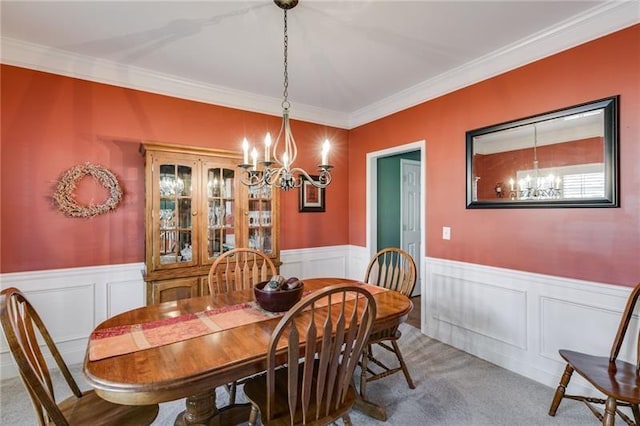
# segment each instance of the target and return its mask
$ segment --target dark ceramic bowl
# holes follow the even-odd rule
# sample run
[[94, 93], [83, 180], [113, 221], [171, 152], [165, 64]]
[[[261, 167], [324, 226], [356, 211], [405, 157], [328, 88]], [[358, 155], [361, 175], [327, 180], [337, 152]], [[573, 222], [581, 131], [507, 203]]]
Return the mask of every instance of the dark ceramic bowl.
[[297, 303], [301, 299], [304, 289], [304, 284], [297, 288], [292, 290], [264, 291], [263, 288], [267, 283], [268, 281], [258, 283], [254, 287], [254, 291], [256, 302], [265, 310], [272, 312], [282, 312], [287, 311]]

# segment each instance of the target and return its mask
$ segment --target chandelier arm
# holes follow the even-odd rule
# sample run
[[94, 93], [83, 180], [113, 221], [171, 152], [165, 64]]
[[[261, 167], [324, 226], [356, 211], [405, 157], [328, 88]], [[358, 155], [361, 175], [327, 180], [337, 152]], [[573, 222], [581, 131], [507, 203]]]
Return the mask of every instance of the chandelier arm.
[[280, 143], [283, 133], [286, 134], [285, 127], [285, 122], [284, 117], [283, 119], [280, 130], [276, 139], [273, 145], [272, 150], [273, 157], [276, 163], [280, 165], [283, 165], [282, 159], [279, 157], [278, 152], [278, 147]]
[[266, 172], [264, 177], [264, 181], [267, 185], [272, 186], [277, 182], [284, 169], [281, 166], [280, 168], [270, 169]]
[[320, 179], [316, 180], [312, 179], [310, 175], [304, 170], [300, 168], [294, 168], [289, 172], [299, 174], [297, 188], [302, 184], [303, 179], [309, 181], [309, 183], [318, 188], [326, 188], [331, 182], [331, 175], [329, 169], [322, 169], [320, 172]]
[[253, 187], [260, 188], [265, 185], [265, 181], [264, 174], [256, 171], [249, 170], [246, 167], [244, 173], [247, 177], [247, 180], [241, 177], [240, 180], [242, 184]]
[[288, 112], [286, 116], [285, 135], [285, 152], [287, 152], [289, 157], [289, 164], [293, 164], [297, 156], [297, 148], [293, 134], [291, 131], [289, 117]]

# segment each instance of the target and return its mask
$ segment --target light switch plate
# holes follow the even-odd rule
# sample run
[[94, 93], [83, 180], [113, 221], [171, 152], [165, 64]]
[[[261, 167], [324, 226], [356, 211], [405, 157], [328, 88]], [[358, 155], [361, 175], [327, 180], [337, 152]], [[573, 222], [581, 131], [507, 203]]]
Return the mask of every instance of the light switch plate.
[[451, 238], [451, 228], [446, 226], [445, 225], [442, 229], [442, 239], [445, 240], [450, 240]]

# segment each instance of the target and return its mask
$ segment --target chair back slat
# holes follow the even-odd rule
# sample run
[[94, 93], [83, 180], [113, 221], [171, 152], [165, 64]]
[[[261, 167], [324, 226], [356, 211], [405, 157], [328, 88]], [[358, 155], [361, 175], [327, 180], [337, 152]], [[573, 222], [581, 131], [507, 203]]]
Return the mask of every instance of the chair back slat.
[[[309, 412], [308, 407], [310, 406], [312, 393], [313, 381], [310, 380], [313, 376], [314, 363], [315, 355], [317, 351], [317, 327], [313, 318], [312, 318], [306, 330], [307, 341], [306, 345], [305, 354], [303, 375], [302, 390], [301, 388], [302, 395], [303, 421], [307, 420]], [[290, 405], [290, 411], [291, 419], [294, 415], [291, 410], [295, 405]], [[313, 309], [310, 315], [314, 315]]]
[[416, 284], [417, 274], [416, 264], [410, 254], [403, 250], [398, 248], [386, 248], [377, 252], [371, 260], [367, 268], [364, 281], [367, 283], [377, 285], [388, 289], [397, 291], [405, 295], [410, 297]]
[[[368, 338], [376, 316], [376, 305], [372, 295], [360, 285], [335, 285], [316, 292], [297, 303], [282, 319], [274, 331], [268, 348], [267, 369], [267, 419], [272, 419], [275, 412], [275, 370], [278, 364], [284, 361], [288, 366], [288, 409], [292, 423], [297, 412], [302, 412], [302, 422], [306, 423], [315, 421], [329, 415], [344, 403], [352, 380], [353, 373]], [[284, 352], [286, 359], [279, 358]]]
[[[287, 385], [288, 387], [288, 400], [290, 417], [294, 418], [298, 397], [298, 378], [299, 368], [292, 367], [289, 372]], [[296, 327], [293, 324], [290, 328], [288, 347], [288, 358], [290, 366], [297, 366], [297, 363], [300, 357], [300, 336]], [[303, 389], [304, 387], [304, 378], [303, 380]], [[307, 375], [303, 375], [305, 379]], [[293, 364], [290, 363], [293, 359]]]
[[239, 290], [250, 289], [256, 284], [262, 281], [266, 281], [277, 272], [276, 268], [271, 259], [267, 255], [260, 251], [248, 248], [237, 248], [224, 253], [215, 260], [210, 269], [208, 277], [209, 290], [211, 294], [225, 293]]
[[56, 403], [51, 376], [42, 348], [46, 346], [64, 377], [70, 389], [76, 397], [81, 397], [82, 393], [72, 376], [42, 320], [36, 311], [23, 294], [17, 289], [12, 287], [4, 290], [0, 293], [0, 321], [11, 351], [20, 372], [20, 376], [28, 391], [40, 425], [44, 425], [52, 422], [58, 425], [68, 425], [67, 421]]

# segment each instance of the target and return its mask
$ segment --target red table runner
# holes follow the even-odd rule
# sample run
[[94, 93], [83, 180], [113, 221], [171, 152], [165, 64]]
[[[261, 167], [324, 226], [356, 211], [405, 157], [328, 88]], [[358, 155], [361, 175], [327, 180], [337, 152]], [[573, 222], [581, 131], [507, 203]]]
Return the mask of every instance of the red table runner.
[[[271, 318], [283, 316], [286, 312], [274, 313], [266, 311], [259, 307], [256, 302], [248, 302], [179, 316], [145, 323], [113, 327], [97, 330], [91, 334], [89, 344], [89, 359], [93, 361], [169, 344], [265, 320]], [[374, 285], [364, 284], [365, 288], [373, 295], [388, 290]]]

